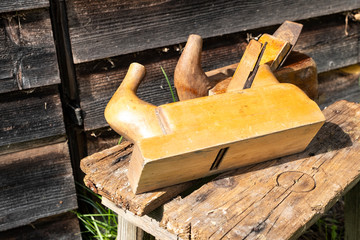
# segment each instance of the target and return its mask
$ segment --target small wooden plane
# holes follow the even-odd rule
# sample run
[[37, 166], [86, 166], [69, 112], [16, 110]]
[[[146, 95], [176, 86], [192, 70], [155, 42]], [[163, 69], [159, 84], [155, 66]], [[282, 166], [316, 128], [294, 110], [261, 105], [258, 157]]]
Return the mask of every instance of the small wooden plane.
[[195, 179], [236, 168], [303, 151], [323, 125], [325, 118], [316, 103], [294, 84], [279, 82], [272, 72], [282, 64], [294, 45], [301, 30], [302, 25], [286, 21], [273, 35], [264, 34], [257, 40], [251, 40], [244, 53], [237, 68], [224, 93], [207, 96], [210, 89], [216, 85], [201, 69], [200, 57], [202, 40], [199, 36], [191, 35], [175, 69], [174, 79], [180, 101], [159, 106], [155, 106], [139, 99], [136, 95], [136, 91], [145, 74], [145, 67], [137, 63], [132, 63], [122, 83], [109, 102], [105, 111], [105, 117], [110, 126], [117, 132], [135, 144], [128, 171], [128, 178], [134, 193], [141, 193]]

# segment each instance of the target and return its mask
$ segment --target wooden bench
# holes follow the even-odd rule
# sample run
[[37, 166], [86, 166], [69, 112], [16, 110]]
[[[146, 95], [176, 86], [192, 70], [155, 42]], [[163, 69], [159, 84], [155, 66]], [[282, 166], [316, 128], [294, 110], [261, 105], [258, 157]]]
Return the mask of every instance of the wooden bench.
[[360, 105], [342, 100], [333, 104], [323, 111], [327, 121], [315, 138], [304, 152], [227, 172], [215, 177], [186, 183], [143, 194], [133, 195], [125, 175], [133, 145], [127, 142], [90, 156], [82, 160], [81, 167], [86, 174], [85, 182], [88, 187], [103, 196], [103, 204], [118, 213], [120, 217], [160, 239], [296, 239], [341, 197], [348, 192], [346, 199], [346, 239], [360, 239], [360, 188], [357, 184], [360, 179]]

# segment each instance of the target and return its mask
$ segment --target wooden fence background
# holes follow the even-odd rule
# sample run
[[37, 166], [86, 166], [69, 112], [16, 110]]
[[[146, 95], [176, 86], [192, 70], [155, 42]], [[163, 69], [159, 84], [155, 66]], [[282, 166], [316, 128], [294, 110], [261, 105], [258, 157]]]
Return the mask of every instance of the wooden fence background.
[[298, 21], [305, 26], [295, 49], [311, 56], [317, 63], [319, 75], [319, 104], [324, 107], [339, 99], [360, 100], [359, 73], [332, 70], [359, 63], [360, 51], [360, 25], [356, 17], [360, 2], [356, 0], [339, 1], [332, 0], [311, 2], [300, 0], [262, 1], [189, 1], [161, 0], [157, 1], [143, 0], [131, 1], [101, 0], [1, 0], [0, 5], [0, 105], [1, 114], [0, 129], [0, 196], [0, 209], [4, 215], [0, 219], [0, 231], [8, 230], [6, 234], [16, 234], [19, 230], [9, 230], [52, 215], [47, 224], [39, 223], [36, 231], [43, 232], [57, 222], [67, 225], [65, 219], [70, 219], [67, 234], [79, 233], [78, 226], [73, 216], [62, 213], [77, 207], [71, 163], [73, 167], [75, 179], [81, 182], [82, 174], [79, 169], [79, 162], [82, 157], [116, 144], [119, 136], [110, 130], [103, 116], [105, 106], [125, 75], [129, 64], [135, 61], [145, 65], [147, 72], [146, 78], [138, 90], [140, 98], [157, 105], [171, 102], [171, 96], [160, 68], [161, 65], [172, 80], [174, 68], [189, 34], [196, 33], [204, 37], [204, 48], [202, 56], [202, 65], [205, 71], [231, 64], [239, 61], [249, 38], [265, 32], [271, 33], [285, 20]]
[[64, 239], [80, 239], [78, 219], [72, 214], [67, 214], [69, 210], [77, 208], [77, 202], [73, 174], [67, 141], [61, 100], [60, 85], [61, 81], [59, 71], [50, 15], [50, 3], [46, 1], [20, 1], [1, 0], [0, 6], [0, 120], [0, 228], [0, 239], [59, 239], [58, 235]]

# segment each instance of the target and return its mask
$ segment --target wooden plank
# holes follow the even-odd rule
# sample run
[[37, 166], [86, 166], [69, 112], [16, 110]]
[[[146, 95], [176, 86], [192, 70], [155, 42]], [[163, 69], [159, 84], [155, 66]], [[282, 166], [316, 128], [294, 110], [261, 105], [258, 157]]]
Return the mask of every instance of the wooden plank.
[[67, 142], [64, 142], [47, 146], [10, 154], [2, 155], [0, 159], [0, 169], [2, 176], [0, 180], [0, 187], [1, 191], [0, 200], [0, 210], [2, 213], [0, 220], [0, 231], [31, 223], [36, 220], [45, 217], [65, 212], [69, 210], [77, 208], [77, 202], [74, 183]]
[[9, 12], [19, 11], [23, 10], [27, 10], [32, 9], [49, 7], [49, 1], [47, 0], [2, 0], [0, 3], [0, 13]]
[[[340, 14], [331, 16], [305, 20], [301, 22], [304, 26], [294, 50], [308, 55], [314, 59], [318, 67], [318, 72], [323, 72], [358, 63], [360, 53], [358, 49], [358, 45], [359, 27], [357, 23], [350, 21], [347, 30], [349, 31], [347, 36], [345, 32], [346, 29], [344, 23], [345, 19], [344, 15]], [[331, 35], [334, 37], [327, 37]], [[333, 34], [329, 34], [330, 31]]]
[[[146, 66], [147, 74], [138, 91], [140, 98], [155, 105], [161, 105], [172, 101], [170, 92], [159, 66], [163, 66], [172, 82], [173, 73], [179, 54], [178, 52], [171, 47], [168, 52], [164, 52], [155, 50], [150, 50], [136, 54], [126, 55], [109, 59], [76, 65], [77, 79], [79, 84], [80, 92], [81, 106], [85, 114], [84, 122], [84, 126], [87, 131], [108, 126], [103, 116], [103, 113], [106, 105], [124, 77], [131, 62], [138, 62]], [[354, 64], [358, 62], [358, 52], [357, 48], [360, 31], [358, 31], [358, 25], [352, 22], [349, 23], [349, 36], [344, 35], [344, 15], [334, 15], [315, 19], [304, 21], [304, 29], [301, 35], [296, 49], [307, 54], [315, 59], [319, 72]], [[202, 65], [204, 70], [208, 71], [238, 62], [246, 46], [246, 38], [245, 33], [240, 33], [209, 39], [204, 41], [204, 48], [202, 56]], [[257, 36], [260, 33], [266, 32], [273, 33], [276, 28], [262, 29], [253, 32], [253, 36]], [[328, 32], [333, 32], [337, 34], [328, 34]]]
[[111, 209], [124, 219], [125, 219], [130, 222], [135, 224], [140, 228], [144, 230], [144, 231], [151, 232], [153, 236], [157, 239], [178, 240], [178, 238], [176, 235], [171, 233], [160, 227], [159, 222], [150, 217], [146, 215], [141, 217], [139, 217], [135, 215], [131, 212], [123, 209], [117, 206], [112, 202], [109, 200], [105, 198], [102, 199], [102, 203], [106, 206]]
[[220, 175], [212, 181], [189, 193], [176, 198], [163, 206], [159, 217], [150, 215], [142, 217], [132, 215], [131, 217], [123, 216], [138, 226], [142, 226], [146, 217], [148, 222], [153, 222], [149, 233], [154, 234], [165, 230], [181, 239], [218, 239], [222, 238], [235, 239], [296, 239], [305, 229], [311, 225], [344, 194], [354, 186], [360, 179], [360, 114], [360, 105], [344, 101], [339, 101], [324, 110], [327, 122], [309, 147], [302, 153], [236, 170]]
[[120, 216], [118, 216], [118, 225], [117, 240], [141, 240], [143, 239], [144, 231], [130, 223]]
[[0, 236], [0, 240], [7, 240], [11, 239], [16, 240], [25, 239], [29, 240], [48, 239], [63, 239], [82, 240], [80, 232], [79, 223], [77, 218], [74, 214], [70, 213], [66, 213], [58, 215], [41, 219], [32, 223], [32, 224], [2, 232], [1, 232]]
[[[99, 152], [105, 150], [114, 146], [118, 144], [120, 139], [120, 136], [110, 128], [102, 128], [104, 129], [99, 129], [87, 132], [86, 135], [86, 139], [88, 156], [89, 156], [97, 152]], [[120, 142], [124, 142], [127, 140], [125, 139], [124, 139]]]
[[285, 19], [293, 21], [337, 13], [360, 8], [360, 4], [357, 0], [339, 1], [333, 0], [329, 1], [323, 0], [311, 3], [293, 0], [289, 1], [258, 1], [249, 3], [245, 1], [198, 1], [194, 2], [188, 1], [163, 1], [155, 3], [144, 1], [125, 2], [113, 0], [97, 2], [86, 0], [66, 0], [70, 35], [74, 58], [74, 62], [78, 63], [120, 55], [184, 42], [189, 34], [194, 33], [198, 34], [205, 38], [213, 37], [282, 23]]
[[[173, 197], [187, 189], [193, 184], [191, 183], [178, 184], [176, 187], [166, 188], [156, 191], [137, 195], [133, 194], [126, 175], [127, 171], [121, 171], [121, 169], [128, 168], [130, 156], [134, 145], [124, 141], [124, 142], [111, 148], [94, 154], [81, 160], [81, 164], [80, 166], [83, 172], [87, 174], [84, 180], [86, 186], [87, 186], [93, 191], [101, 195], [110, 199], [120, 206], [139, 215], [143, 215], [150, 212]], [[114, 174], [117, 181], [112, 181]], [[116, 193], [117, 198], [111, 194]]]
[[60, 83], [60, 79], [59, 74], [50, 18], [48, 9], [39, 9], [37, 10], [25, 11], [13, 13], [5, 13], [1, 15], [0, 28], [0, 93], [8, 92], [16, 90], [27, 89]]
[[318, 78], [319, 86], [319, 96], [318, 103], [321, 108], [323, 108], [339, 100], [343, 99], [354, 102], [360, 102], [360, 84], [359, 80], [360, 74], [360, 65], [356, 64], [345, 68], [338, 69], [331, 71], [319, 74]]
[[65, 129], [63, 121], [62, 107], [58, 90], [58, 86], [50, 86], [48, 87], [38, 88], [28, 91], [21, 91], [3, 94], [0, 95], [0, 108], [2, 112], [0, 124], [0, 148], [4, 150], [9, 148], [15, 144], [20, 144], [33, 140], [52, 137], [61, 136], [65, 135]]
[[353, 240], [360, 239], [360, 183], [359, 183], [345, 195], [345, 214], [344, 212], [345, 218], [345, 239], [348, 240]]

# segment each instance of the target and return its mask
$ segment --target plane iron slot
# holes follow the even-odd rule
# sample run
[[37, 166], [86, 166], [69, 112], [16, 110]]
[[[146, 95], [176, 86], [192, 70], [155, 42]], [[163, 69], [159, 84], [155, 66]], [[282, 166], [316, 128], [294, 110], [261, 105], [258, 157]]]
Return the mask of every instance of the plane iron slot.
[[228, 147], [220, 149], [214, 161], [211, 166], [210, 171], [215, 170], [217, 170], [223, 159], [225, 155], [229, 148], [230, 147]]

